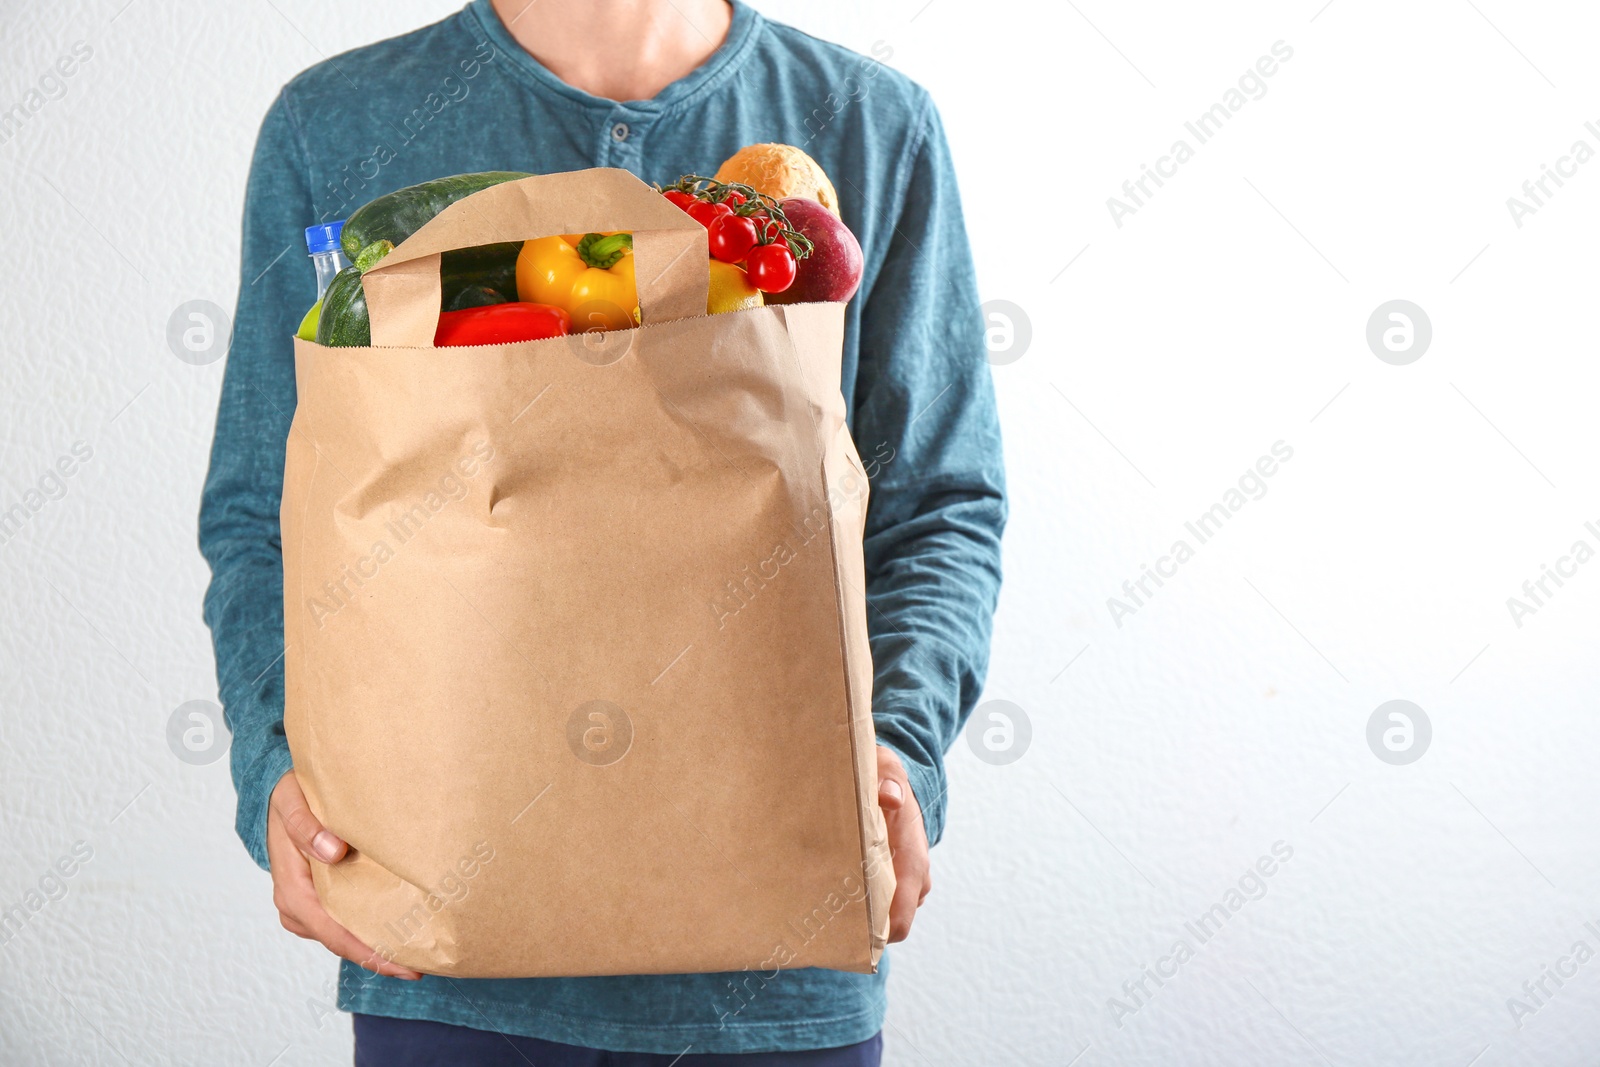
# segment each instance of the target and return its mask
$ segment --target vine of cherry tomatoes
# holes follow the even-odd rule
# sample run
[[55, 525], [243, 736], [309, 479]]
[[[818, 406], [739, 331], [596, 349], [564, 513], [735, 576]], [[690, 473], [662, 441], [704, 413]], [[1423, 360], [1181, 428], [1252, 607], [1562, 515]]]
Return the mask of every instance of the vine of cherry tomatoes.
[[741, 183], [726, 183], [696, 175], [687, 175], [660, 191], [665, 198], [707, 228], [710, 255], [718, 260], [743, 266], [753, 286], [766, 293], [782, 292], [792, 284], [797, 272], [797, 260], [809, 256], [814, 249], [811, 241], [792, 227], [777, 200]]

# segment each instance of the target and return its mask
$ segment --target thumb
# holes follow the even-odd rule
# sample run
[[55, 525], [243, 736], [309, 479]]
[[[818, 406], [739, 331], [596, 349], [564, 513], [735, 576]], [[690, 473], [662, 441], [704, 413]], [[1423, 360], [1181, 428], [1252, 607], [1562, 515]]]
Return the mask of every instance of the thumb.
[[900, 783], [894, 778], [886, 777], [881, 780], [878, 798], [881, 807], [890, 810], [900, 810], [904, 805], [904, 795]]
[[311, 811], [297, 782], [291, 772], [279, 784], [272, 799], [273, 808], [282, 820], [291, 840], [308, 859], [315, 859], [328, 864], [335, 863], [349, 851], [347, 844], [330, 831], [326, 830]]

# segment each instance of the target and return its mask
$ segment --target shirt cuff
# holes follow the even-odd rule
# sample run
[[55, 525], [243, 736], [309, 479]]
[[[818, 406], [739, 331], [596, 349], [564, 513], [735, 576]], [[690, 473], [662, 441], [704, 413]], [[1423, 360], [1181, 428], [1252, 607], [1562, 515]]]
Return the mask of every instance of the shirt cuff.
[[286, 740], [277, 735], [271, 744], [241, 771], [238, 783], [238, 800], [236, 830], [253, 860], [264, 870], [270, 870], [266, 842], [267, 820], [272, 792], [285, 773], [293, 769], [292, 759]]

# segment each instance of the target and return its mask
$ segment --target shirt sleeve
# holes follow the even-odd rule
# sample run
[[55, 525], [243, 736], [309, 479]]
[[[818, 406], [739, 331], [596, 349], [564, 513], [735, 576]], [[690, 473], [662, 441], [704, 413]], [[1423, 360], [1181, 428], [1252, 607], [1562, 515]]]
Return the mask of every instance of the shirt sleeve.
[[852, 431], [872, 482], [865, 541], [869, 630], [875, 670], [873, 712], [879, 742], [899, 754], [923, 811], [930, 844], [939, 841], [945, 821], [945, 753], [956, 739], [982, 690], [1001, 575], [1000, 541], [1007, 514], [1000, 432], [974, 270], [948, 147], [937, 112], [929, 103], [907, 156], [905, 188], [885, 261], [864, 305]]
[[296, 402], [292, 338], [301, 316], [316, 298], [315, 277], [303, 253], [303, 229], [314, 222], [307, 155], [286, 96], [280, 95], [262, 122], [250, 171], [244, 209], [239, 293], [223, 380], [214, 440], [199, 516], [200, 549], [213, 571], [204, 602], [204, 617], [212, 633], [221, 702], [231, 735], [231, 770], [238, 796], [236, 829], [255, 862], [266, 869], [266, 816], [271, 790], [292, 765], [282, 723], [284, 702], [283, 577], [279, 514], [287, 437]]

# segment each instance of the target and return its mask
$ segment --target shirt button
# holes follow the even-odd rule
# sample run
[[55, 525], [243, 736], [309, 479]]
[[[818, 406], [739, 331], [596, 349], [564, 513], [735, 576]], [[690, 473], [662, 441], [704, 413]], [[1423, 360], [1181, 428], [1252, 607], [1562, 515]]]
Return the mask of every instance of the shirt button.
[[624, 123], [618, 122], [611, 129], [611, 134], [614, 140], [620, 143], [624, 141], [628, 138], [630, 131], [628, 125]]

